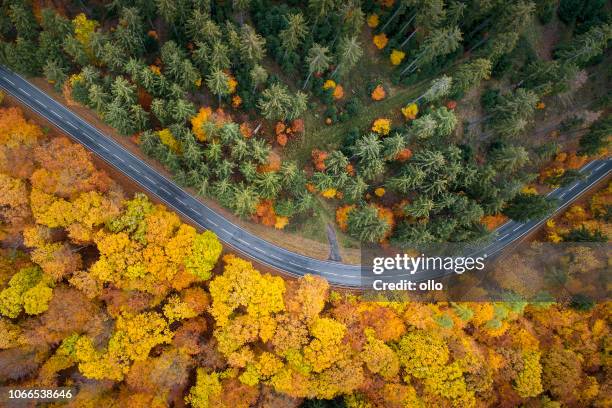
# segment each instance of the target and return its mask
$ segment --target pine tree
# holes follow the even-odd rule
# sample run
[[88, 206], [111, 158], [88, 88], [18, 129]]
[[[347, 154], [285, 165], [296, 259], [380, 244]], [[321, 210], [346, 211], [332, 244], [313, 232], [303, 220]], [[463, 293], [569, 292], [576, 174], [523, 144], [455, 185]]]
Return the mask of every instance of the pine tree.
[[405, 136], [400, 133], [395, 133], [394, 135], [387, 137], [383, 140], [383, 157], [387, 160], [394, 160], [397, 156], [406, 146], [406, 140]]
[[136, 100], [136, 94], [135, 87], [128, 82], [123, 76], [117, 76], [111, 85], [111, 92], [114, 100], [124, 104], [129, 105], [133, 104]]
[[453, 27], [435, 30], [427, 37], [419, 49], [415, 58], [401, 72], [402, 75], [412, 73], [419, 68], [433, 61], [436, 57], [448, 54], [455, 51], [459, 46], [462, 39], [462, 34], [458, 27]]
[[308, 70], [308, 75], [305, 81], [302, 89], [305, 89], [313, 73], [326, 71], [329, 66], [331, 59], [329, 55], [329, 49], [314, 42], [312, 46], [309, 50], [306, 57], [306, 61]]
[[404, 213], [409, 216], [417, 218], [428, 218], [430, 213], [435, 207], [434, 202], [429, 198], [424, 195], [419, 196], [409, 204], [404, 207]]
[[341, 38], [338, 47], [338, 63], [332, 75], [333, 76], [339, 73], [339, 74], [343, 75], [349, 72], [352, 68], [359, 60], [363, 54], [362, 46], [357, 36], [349, 37], [346, 36]]
[[455, 72], [453, 76], [453, 87], [452, 92], [455, 97], [459, 98], [468, 90], [478, 85], [482, 80], [486, 80], [490, 78], [492, 66], [491, 61], [485, 58], [476, 58], [478, 59], [471, 60], [459, 66], [459, 67]]
[[335, 150], [330, 153], [328, 158], [325, 161], [326, 171], [333, 175], [337, 175], [341, 173], [346, 173], [346, 169], [350, 162], [346, 156], [339, 150]]
[[293, 14], [286, 15], [286, 27], [279, 34], [282, 46], [285, 52], [285, 59], [289, 53], [295, 52], [304, 40], [308, 32], [308, 29], [304, 18], [301, 13], [297, 13]]
[[539, 98], [533, 91], [520, 88], [515, 92], [502, 96], [497, 105], [493, 108], [491, 122], [493, 131], [502, 136], [514, 137], [518, 135], [525, 129], [535, 110], [535, 106]]
[[240, 47], [241, 57], [247, 62], [252, 65], [260, 61], [265, 55], [265, 48], [266, 40], [255, 32], [255, 30], [250, 25], [246, 24], [240, 28]]
[[249, 72], [250, 79], [253, 86], [252, 92], [255, 92], [256, 88], [260, 85], [266, 82], [268, 78], [268, 74], [265, 68], [258, 64], [256, 64]]
[[579, 35], [574, 38], [566, 45], [560, 48], [555, 54], [556, 57], [567, 62], [571, 62], [580, 66], [584, 66], [593, 58], [603, 53], [612, 38], [612, 24], [603, 24], [598, 26], [595, 26], [583, 34]]
[[243, 184], [234, 186], [233, 198], [233, 202], [232, 206], [236, 214], [241, 217], [247, 217], [252, 215], [255, 211], [257, 205], [259, 201], [259, 196], [255, 190], [253, 186], [247, 186]]
[[281, 179], [277, 172], [264, 172], [266, 173], [259, 174], [255, 183], [259, 193], [263, 198], [272, 199], [276, 197], [280, 191], [282, 186]]
[[451, 77], [444, 75], [440, 77], [433, 80], [428, 90], [413, 103], [417, 102], [421, 98], [425, 99], [425, 101], [432, 103], [444, 97], [449, 93], [452, 86], [453, 80]]
[[43, 72], [46, 78], [49, 82], [53, 84], [56, 91], [60, 91], [67, 77], [67, 69], [61, 65], [59, 61], [55, 60], [48, 60], [43, 68]]
[[504, 210], [504, 214], [516, 221], [523, 222], [533, 219], [539, 219], [549, 215], [552, 210], [557, 207], [557, 202], [554, 200], [549, 200], [543, 196], [535, 194], [530, 194], [520, 193], [509, 202]]
[[265, 118], [271, 120], [285, 120], [289, 114], [293, 100], [286, 86], [279, 83], [275, 83], [262, 92], [261, 97], [256, 104]]
[[378, 216], [378, 210], [375, 206], [367, 205], [366, 206], [355, 208], [349, 214], [347, 219], [348, 233], [363, 242], [371, 243], [380, 241], [387, 233], [390, 227], [386, 220]]
[[238, 12], [239, 22], [242, 26], [244, 23], [244, 15], [249, 11], [251, 4], [251, 0], [232, 0], [232, 5], [234, 9]]
[[511, 173], [523, 166], [529, 162], [529, 157], [527, 151], [521, 146], [514, 146], [505, 146], [494, 149], [490, 153], [490, 161], [492, 164], [498, 171], [506, 173]]
[[229, 95], [230, 91], [229, 84], [229, 77], [222, 71], [217, 69], [212, 72], [206, 79], [206, 83], [210, 91], [214, 94], [218, 96], [218, 101], [219, 107], [221, 104], [221, 98], [224, 96]]
[[329, 14], [335, 9], [336, 5], [336, 0], [308, 0], [308, 11], [315, 16], [315, 20], [314, 24], [316, 25], [318, 21], [321, 17], [327, 16]]
[[99, 113], [103, 112], [110, 99], [109, 96], [102, 86], [97, 84], [92, 84], [89, 90], [89, 99], [92, 107]]
[[172, 118], [175, 123], [183, 123], [187, 121], [191, 117], [195, 116], [196, 112], [195, 108], [193, 104], [187, 100], [181, 98], [175, 101], [172, 101], [171, 106], [170, 113]]

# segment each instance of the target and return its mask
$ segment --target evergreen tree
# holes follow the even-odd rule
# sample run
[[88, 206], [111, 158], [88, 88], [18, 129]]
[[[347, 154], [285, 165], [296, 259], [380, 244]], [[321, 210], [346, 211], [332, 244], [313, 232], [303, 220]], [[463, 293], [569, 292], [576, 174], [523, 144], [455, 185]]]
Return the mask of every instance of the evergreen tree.
[[43, 72], [47, 80], [52, 83], [56, 91], [60, 91], [67, 77], [67, 69], [62, 66], [61, 63], [56, 60], [48, 60], [43, 68]]
[[306, 57], [307, 68], [308, 70], [308, 75], [306, 79], [302, 88], [305, 89], [313, 73], [326, 71], [329, 66], [331, 59], [329, 55], [329, 49], [314, 42], [312, 46], [309, 50]]
[[579, 153], [583, 155], [596, 155], [610, 144], [610, 136], [612, 133], [612, 115], [607, 115], [593, 124], [588, 133], [584, 134], [579, 140], [580, 148]]
[[243, 185], [245, 184], [239, 184], [234, 187], [233, 196], [233, 201], [232, 206], [236, 214], [241, 217], [247, 217], [252, 215], [255, 211], [257, 205], [259, 201], [259, 196], [255, 190], [253, 186]]
[[253, 87], [252, 92], [255, 92], [256, 88], [260, 85], [266, 82], [268, 78], [268, 74], [265, 68], [258, 64], [255, 64], [249, 72], [249, 76]]
[[372, 205], [365, 205], [354, 209], [350, 212], [347, 219], [348, 233], [362, 242], [372, 243], [380, 241], [387, 233], [390, 227], [386, 220], [378, 216], [378, 209]]
[[529, 155], [523, 146], [510, 146], [504, 146], [494, 149], [490, 153], [490, 161], [497, 170], [504, 173], [512, 173], [529, 162]]
[[283, 57], [287, 58], [288, 53], [294, 53], [302, 43], [308, 33], [308, 29], [304, 17], [301, 13], [297, 13], [293, 14], [286, 15], [286, 27], [279, 34], [282, 46], [285, 52]]
[[558, 203], [554, 200], [549, 200], [543, 196], [535, 194], [518, 193], [507, 205], [503, 212], [506, 215], [514, 220], [521, 222], [525, 222], [532, 219], [539, 219], [549, 215], [556, 207]]
[[275, 83], [262, 92], [261, 96], [257, 103], [258, 107], [265, 118], [271, 120], [286, 120], [291, 110], [291, 106], [293, 99], [290, 94], [288, 88], [284, 85], [280, 83]]
[[458, 27], [454, 27], [439, 29], [434, 31], [428, 36], [420, 47], [414, 59], [401, 70], [401, 75], [409, 74], [429, 63], [439, 56], [448, 54], [455, 51], [459, 46], [462, 39], [462, 34]]
[[341, 38], [338, 47], [337, 56], [338, 54], [338, 63], [332, 74], [333, 77], [337, 74], [344, 75], [349, 72], [352, 68], [359, 60], [363, 54], [362, 46], [357, 36], [348, 37], [346, 36]]
[[567, 62], [571, 62], [579, 66], [584, 66], [593, 58], [602, 54], [607, 47], [612, 37], [612, 24], [604, 24], [595, 26], [583, 34], [576, 36], [564, 46], [554, 53], [556, 57]]
[[260, 61], [265, 55], [265, 48], [266, 40], [255, 32], [255, 30], [250, 25], [246, 24], [240, 28], [240, 47], [241, 57], [248, 63], [252, 65]]
[[485, 58], [477, 58], [461, 64], [454, 74], [452, 92], [455, 97], [458, 98], [462, 97], [465, 92], [478, 85], [482, 80], [486, 80], [490, 78], [492, 66], [491, 61]]
[[229, 95], [230, 91], [229, 84], [229, 76], [222, 71], [217, 69], [210, 74], [206, 79], [206, 83], [208, 87], [213, 94], [218, 96], [218, 101], [219, 107], [221, 104], [221, 97]]

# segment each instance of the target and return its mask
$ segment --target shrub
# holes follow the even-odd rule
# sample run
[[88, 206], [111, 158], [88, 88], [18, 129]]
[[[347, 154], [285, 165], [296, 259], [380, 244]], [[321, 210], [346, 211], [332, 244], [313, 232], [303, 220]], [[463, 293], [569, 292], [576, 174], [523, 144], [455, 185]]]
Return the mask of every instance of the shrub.
[[346, 113], [351, 117], [356, 116], [360, 112], [362, 105], [359, 99], [355, 96], [352, 96], [347, 102], [345, 106], [346, 110]]

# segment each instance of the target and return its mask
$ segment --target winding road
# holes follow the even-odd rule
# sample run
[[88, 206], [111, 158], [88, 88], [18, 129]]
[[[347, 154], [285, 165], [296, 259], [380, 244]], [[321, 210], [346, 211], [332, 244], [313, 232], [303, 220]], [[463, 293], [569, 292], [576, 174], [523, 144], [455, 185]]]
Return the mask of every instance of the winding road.
[[[222, 241], [236, 251], [253, 260], [293, 276], [302, 276], [306, 274], [315, 274], [324, 277], [334, 286], [358, 288], [362, 285], [361, 266], [316, 259], [287, 250], [252, 234], [214, 211], [182, 189], [174, 182], [160, 174], [152, 167], [111, 138], [106, 136], [83, 119], [20, 76], [0, 65], [0, 87], [107, 162], [131, 178], [145, 190], [152, 194], [199, 227], [214, 231]], [[612, 158], [590, 162], [579, 171], [586, 174], [586, 178], [569, 186], [555, 189], [548, 195], [559, 200], [559, 206], [555, 212], [561, 210], [592, 186], [610, 175], [612, 171]], [[493, 256], [531, 232], [545, 222], [547, 218], [523, 223], [512, 221], [508, 222], [497, 229], [495, 238], [470, 256]]]

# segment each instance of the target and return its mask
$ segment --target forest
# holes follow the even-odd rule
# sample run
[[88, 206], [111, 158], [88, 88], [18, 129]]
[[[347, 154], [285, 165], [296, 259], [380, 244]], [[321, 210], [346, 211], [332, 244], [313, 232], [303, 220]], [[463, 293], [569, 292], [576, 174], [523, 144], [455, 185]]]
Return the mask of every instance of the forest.
[[[577, 179], [576, 162], [606, 155], [610, 132], [609, 99], [605, 84], [610, 72], [601, 69], [609, 63], [608, 43], [612, 35], [609, 8], [603, 0], [471, 1], [378, 0], [338, 2], [324, 0], [273, 2], [267, 0], [214, 2], [203, 0], [159, 1], [59, 2], [12, 0], [3, 3], [0, 19], [0, 62], [28, 76], [43, 76], [66, 100], [96, 112], [100, 118], [165, 167], [179, 184], [217, 202], [245, 220], [321, 239], [313, 230], [323, 230], [315, 220], [335, 221], [344, 245], [390, 242], [400, 247], [443, 241], [482, 241], [489, 238], [491, 229], [509, 217], [520, 221], [544, 216], [556, 203], [544, 197], [551, 186], [568, 184]], [[548, 177], [537, 177], [560, 154], [579, 156], [573, 166], [564, 162]]]
[[[604, 407], [610, 405], [610, 303], [576, 302], [564, 304], [551, 301], [449, 302], [371, 301], [351, 292], [334, 291], [322, 277], [308, 275], [295, 281], [259, 271], [250, 262], [225, 251], [213, 232], [198, 232], [172, 212], [138, 192], [130, 196], [104, 171], [99, 169], [85, 148], [27, 119], [18, 107], [1, 107], [0, 116], [0, 384], [14, 388], [72, 386], [79, 392], [65, 404], [48, 405], [75, 407], [300, 407], [426, 407], [530, 406], [539, 407], [584, 406]], [[584, 248], [566, 262], [568, 276], [576, 278], [607, 267]], [[610, 186], [590, 198], [590, 206], [582, 220], [585, 228], [597, 221], [607, 230], [610, 226], [592, 218], [611, 203]], [[560, 217], [579, 222], [572, 209]], [[510, 259], [506, 268], [517, 268], [517, 260]]]
[[[0, 64], [24, 76], [81, 115], [90, 113], [116, 137], [204, 202], [228, 210], [236, 221], [266, 226], [279, 243], [289, 234], [327, 244], [326, 227], [333, 226], [343, 249], [369, 244], [407, 249], [426, 243], [487, 241], [509, 218], [521, 222], [546, 217], [558, 204], [546, 196], [558, 186], [569, 186], [585, 177], [579, 170], [593, 160], [611, 155], [610, 76], [611, 5], [604, 0], [223, 0], [4, 0], [0, 5]], [[502, 259], [491, 276], [505, 293], [504, 301], [461, 302], [378, 299], [331, 287], [321, 276], [286, 277], [241, 257], [209, 231], [200, 231], [152, 197], [129, 186], [94, 155], [0, 93], [0, 386], [15, 388], [75, 387], [72, 400], [46, 404], [50, 407], [346, 407], [350, 408], [399, 407], [607, 407], [612, 405], [609, 256], [592, 249], [609, 246], [612, 192], [609, 180], [550, 219], [522, 248]], [[553, 285], [558, 294], [525, 293], [525, 283]], [[544, 266], [543, 248], [558, 247], [558, 257]]]

